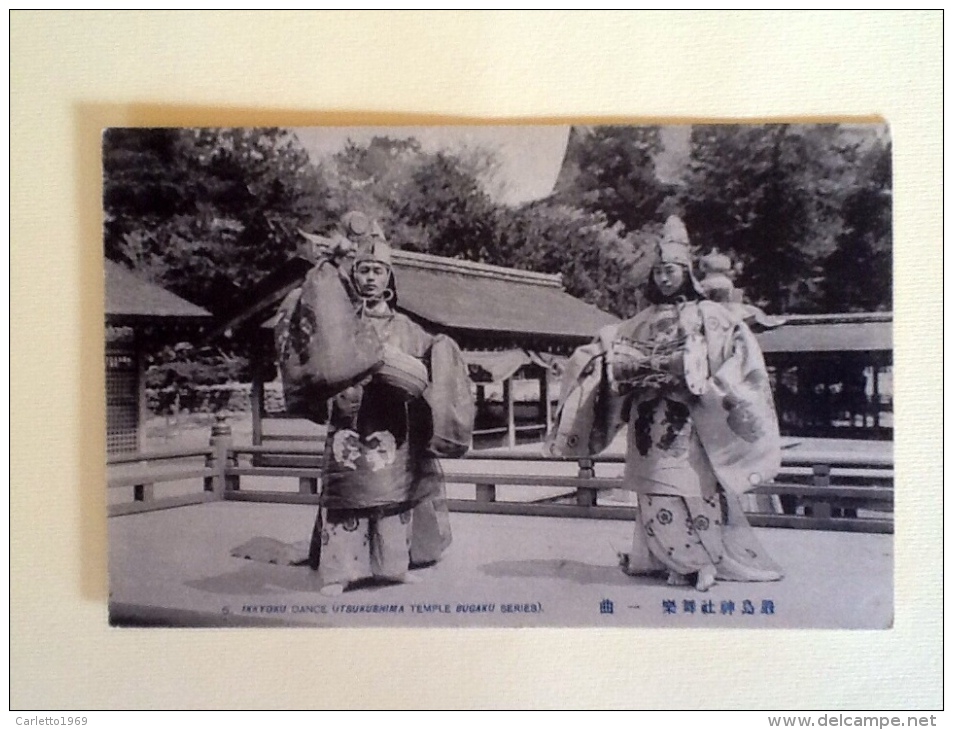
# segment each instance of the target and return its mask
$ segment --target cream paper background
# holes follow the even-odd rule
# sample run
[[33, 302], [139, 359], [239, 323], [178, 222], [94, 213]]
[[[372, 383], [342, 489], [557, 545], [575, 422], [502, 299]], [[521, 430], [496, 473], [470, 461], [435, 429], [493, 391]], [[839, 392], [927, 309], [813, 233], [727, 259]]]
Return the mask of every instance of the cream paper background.
[[[204, 708], [591, 707], [595, 708], [936, 709], [941, 705], [942, 615], [940, 419], [942, 15], [933, 13], [471, 12], [81, 12], [12, 12], [11, 17], [11, 700], [13, 709]], [[102, 127], [129, 125], [279, 125], [535, 121], [662, 121], [832, 118], [882, 116], [891, 124], [895, 155], [897, 510], [895, 628], [882, 632], [698, 630], [111, 630], [106, 624], [106, 551], [99, 134]]]

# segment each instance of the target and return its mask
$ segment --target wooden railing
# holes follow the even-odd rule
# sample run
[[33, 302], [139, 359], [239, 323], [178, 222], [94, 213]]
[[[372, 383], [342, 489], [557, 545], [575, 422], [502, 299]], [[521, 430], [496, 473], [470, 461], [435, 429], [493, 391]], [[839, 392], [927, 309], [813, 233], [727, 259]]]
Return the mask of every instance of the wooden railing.
[[[106, 463], [114, 473], [106, 480], [109, 490], [132, 486], [133, 490], [133, 502], [110, 504], [108, 510], [110, 516], [125, 515], [204, 503], [223, 499], [229, 477], [227, 473], [232, 436], [230, 427], [223, 423], [213, 424], [209, 447], [165, 450], [117, 455], [110, 457]], [[155, 484], [192, 481], [200, 478], [202, 486], [201, 490], [175, 496], [155, 497]]]
[[[109, 487], [133, 487], [133, 502], [110, 506], [111, 516], [220, 500], [318, 505], [322, 452], [319, 445], [294, 443], [234, 446], [227, 424], [215, 424], [209, 448], [133, 454], [110, 459], [110, 465], [138, 465], [138, 470], [109, 478]], [[561, 459], [516, 452], [475, 452], [460, 459], [442, 459], [447, 483], [475, 485], [475, 499], [448, 499], [451, 511], [465, 512], [631, 520], [637, 516], [634, 504], [600, 504], [600, 493], [625, 486], [622, 477], [596, 474], [607, 467], [618, 473], [625, 458], [617, 454], [593, 459]], [[808, 454], [786, 456], [780, 475], [773, 482], [756, 488], [751, 494], [776, 495], [785, 507], [782, 513], [749, 511], [749, 520], [755, 526], [893, 533], [893, 458], [889, 453], [878, 456], [825, 458]], [[156, 499], [153, 484], [202, 478], [201, 492]], [[297, 490], [242, 489], [243, 478], [297, 478]], [[514, 501], [499, 498], [511, 487], [546, 489], [551, 494], [530, 500]], [[564, 473], [545, 474], [556, 464], [566, 464]], [[505, 469], [505, 463], [520, 463], [523, 469]]]
[[[132, 486], [133, 490], [133, 502], [114, 504], [109, 507], [110, 516], [129, 514], [201, 503], [220, 498], [221, 489], [216, 489], [216, 482], [222, 479], [222, 472], [215, 460], [215, 449], [211, 447], [202, 449], [170, 450], [129, 454], [113, 457], [107, 462], [112, 467], [126, 465], [130, 468], [108, 478], [108, 488], [113, 489]], [[163, 498], [155, 498], [155, 485], [161, 483], [179, 482], [198, 478], [203, 480], [204, 488], [202, 492]], [[201, 458], [201, 462], [195, 463], [197, 458]], [[158, 464], [165, 468], [155, 468]]]

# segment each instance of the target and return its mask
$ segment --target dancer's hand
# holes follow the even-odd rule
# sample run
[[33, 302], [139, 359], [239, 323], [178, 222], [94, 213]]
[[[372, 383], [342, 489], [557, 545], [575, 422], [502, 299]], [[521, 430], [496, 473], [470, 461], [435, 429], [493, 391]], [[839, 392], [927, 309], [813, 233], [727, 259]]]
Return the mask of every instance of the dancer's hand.
[[613, 343], [616, 337], [617, 329], [615, 325], [607, 325], [599, 330], [597, 334], [597, 338], [600, 345], [606, 353], [610, 353], [613, 347]]
[[684, 356], [682, 352], [678, 351], [666, 358], [662, 363], [661, 369], [665, 372], [678, 376], [684, 376], [685, 368]]

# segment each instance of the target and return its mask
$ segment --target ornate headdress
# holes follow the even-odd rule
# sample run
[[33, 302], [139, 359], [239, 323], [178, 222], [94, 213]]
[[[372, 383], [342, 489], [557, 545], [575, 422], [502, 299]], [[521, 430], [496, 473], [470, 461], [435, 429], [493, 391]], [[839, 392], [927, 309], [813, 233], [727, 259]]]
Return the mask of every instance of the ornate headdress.
[[364, 261], [372, 261], [392, 267], [392, 254], [391, 249], [384, 236], [383, 231], [378, 223], [360, 211], [351, 211], [342, 216], [341, 225], [345, 236], [354, 243], [354, 264]]
[[784, 317], [769, 315], [759, 308], [751, 304], [743, 302], [743, 292], [735, 287], [732, 278], [734, 266], [729, 256], [714, 249], [710, 253], [699, 260], [699, 266], [703, 275], [701, 285], [710, 299], [720, 303], [749, 326], [754, 332], [759, 332], [782, 325], [788, 320]]
[[298, 255], [314, 262], [324, 257], [339, 259], [349, 258], [353, 262], [357, 256], [364, 260], [373, 260], [391, 266], [390, 250], [380, 225], [361, 211], [350, 211], [342, 216], [337, 229], [325, 235], [316, 234], [298, 229], [303, 239], [298, 245]]
[[733, 266], [730, 257], [713, 249], [711, 253], [699, 259], [699, 268], [702, 274], [701, 284], [710, 299], [720, 302], [741, 301], [742, 292], [735, 288], [731, 276]]
[[373, 262], [385, 265], [389, 272], [387, 286], [384, 297], [392, 307], [396, 305], [397, 291], [392, 259], [392, 249], [384, 237], [383, 231], [377, 221], [358, 211], [351, 211], [342, 216], [341, 225], [345, 236], [354, 244], [351, 272], [352, 282], [357, 265], [363, 262]]
[[392, 267], [392, 250], [389, 244], [383, 240], [371, 240], [358, 242], [355, 249], [354, 260], [355, 265], [360, 262], [371, 261], [383, 264], [390, 268]]
[[672, 263], [684, 266], [693, 289], [698, 295], [705, 297], [705, 292], [694, 274], [688, 233], [684, 223], [678, 216], [672, 215], [665, 222], [661, 238], [657, 245], [656, 255], [658, 263]]
[[662, 237], [657, 246], [658, 260], [662, 263], [676, 263], [691, 268], [691, 256], [689, 246], [689, 238], [687, 230], [683, 222], [679, 217], [672, 215], [666, 221], [663, 228]]

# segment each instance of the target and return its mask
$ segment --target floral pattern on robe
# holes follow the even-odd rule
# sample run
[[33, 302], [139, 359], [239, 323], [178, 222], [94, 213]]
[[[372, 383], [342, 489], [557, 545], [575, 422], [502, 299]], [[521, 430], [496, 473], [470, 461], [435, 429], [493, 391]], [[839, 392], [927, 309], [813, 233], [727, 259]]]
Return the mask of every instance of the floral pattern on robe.
[[[773, 478], [780, 468], [780, 436], [763, 357], [754, 336], [744, 323], [717, 302], [701, 301], [680, 304], [678, 315], [686, 331], [685, 382], [690, 395], [683, 398], [700, 440], [720, 484], [731, 493], [742, 494]], [[626, 422], [626, 413], [638, 396], [611, 392], [605, 341], [638, 341], [640, 330], [649, 327], [657, 312], [653, 306], [625, 322], [612, 326], [602, 333], [599, 341], [578, 349], [570, 359], [565, 373], [556, 424], [547, 441], [546, 452], [558, 456], [591, 456], [603, 451]]]
[[684, 577], [712, 565], [719, 579], [760, 581], [780, 579], [782, 572], [762, 548], [741, 508], [739, 496], [775, 476], [780, 466], [780, 437], [763, 358], [751, 332], [740, 320], [716, 303], [703, 301], [653, 306], [633, 318], [600, 333], [599, 341], [576, 351], [567, 368], [556, 425], [547, 442], [548, 453], [563, 456], [592, 456], [605, 448], [624, 423], [629, 425], [625, 477], [626, 488], [638, 493], [639, 511], [631, 552], [623, 556], [623, 570], [632, 575], [665, 570]]

